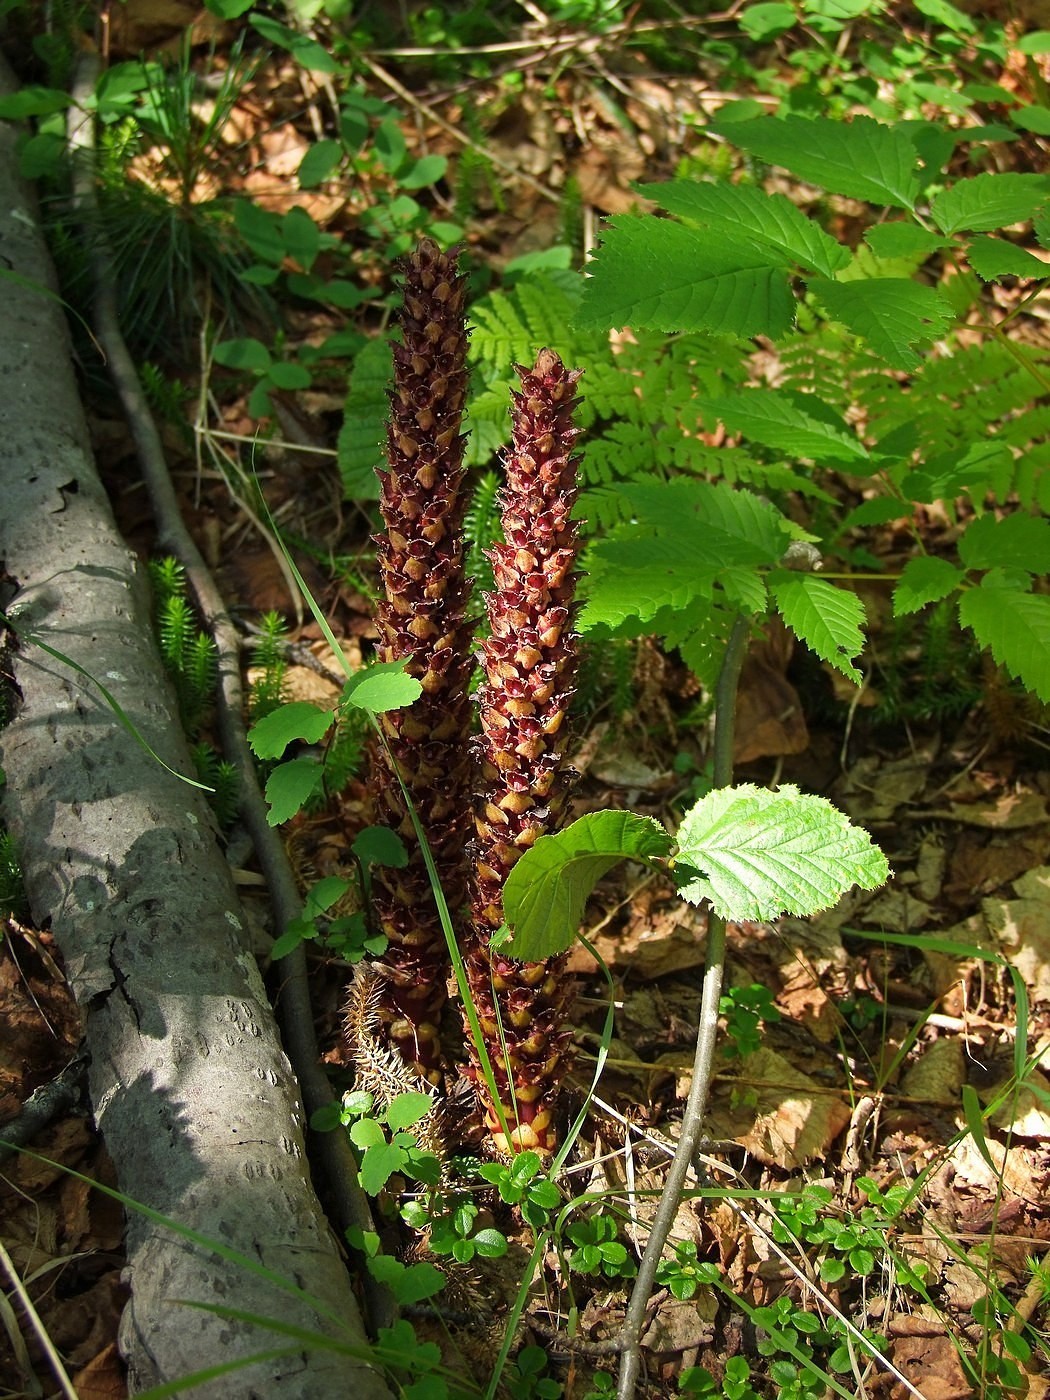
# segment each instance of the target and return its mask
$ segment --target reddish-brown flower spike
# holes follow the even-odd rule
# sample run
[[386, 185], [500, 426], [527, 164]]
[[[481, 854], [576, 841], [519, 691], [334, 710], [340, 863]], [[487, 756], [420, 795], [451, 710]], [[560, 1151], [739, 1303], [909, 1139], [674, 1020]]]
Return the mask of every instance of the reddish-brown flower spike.
[[[381, 715], [383, 731], [430, 845], [448, 906], [455, 913], [467, 899], [466, 839], [469, 832], [473, 781], [469, 744], [472, 629], [466, 618], [468, 591], [463, 565], [463, 438], [460, 431], [466, 388], [465, 279], [457, 271], [455, 253], [445, 254], [425, 238], [407, 260], [400, 323], [403, 343], [393, 345], [394, 373], [387, 447], [388, 470], [380, 473], [380, 508], [387, 531], [376, 538], [384, 595], [377, 609], [379, 661], [410, 659], [407, 670], [421, 681], [424, 693], [410, 708]], [[406, 869], [376, 869], [372, 892], [377, 922], [390, 944], [378, 969], [387, 980], [379, 1015], [388, 1036], [410, 1066], [436, 1083], [440, 1056], [439, 1031], [449, 965], [447, 947], [422, 855], [396, 777], [377, 746], [370, 769], [377, 822], [397, 829], [410, 853]]]
[[[490, 936], [502, 926], [502, 887], [510, 869], [539, 836], [556, 829], [567, 799], [566, 718], [576, 670], [576, 638], [572, 629], [577, 527], [569, 518], [577, 493], [577, 459], [571, 454], [578, 434], [571, 423], [579, 370], [567, 370], [553, 351], [541, 350], [532, 371], [517, 367], [523, 390], [513, 396], [513, 439], [501, 499], [504, 541], [490, 550], [496, 587], [486, 600], [491, 635], [481, 648], [485, 680], [479, 691], [483, 793], [475, 807], [476, 859], [473, 892], [473, 934], [466, 952], [468, 977], [512, 1139], [508, 1143], [493, 1105], [484, 1105], [496, 1150], [507, 1153], [530, 1148], [549, 1153], [555, 1147], [554, 1102], [565, 1068], [570, 1033], [565, 1024], [568, 998], [564, 958], [524, 964], [490, 948]], [[473, 1072], [481, 1094], [485, 1093], [476, 1062]]]

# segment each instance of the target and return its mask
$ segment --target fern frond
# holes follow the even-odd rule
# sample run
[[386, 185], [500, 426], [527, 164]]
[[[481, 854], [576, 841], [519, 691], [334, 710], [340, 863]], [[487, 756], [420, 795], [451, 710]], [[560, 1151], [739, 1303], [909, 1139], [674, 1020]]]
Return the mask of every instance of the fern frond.
[[254, 663], [259, 672], [252, 684], [249, 700], [249, 712], [253, 722], [260, 720], [284, 703], [287, 662], [285, 651], [287, 627], [283, 617], [271, 609], [260, 618], [260, 633], [255, 646]]
[[180, 676], [196, 630], [195, 620], [187, 600], [182, 595], [174, 594], [164, 600], [158, 611], [158, 633], [163, 660], [170, 673], [175, 677]]
[[480, 478], [474, 490], [464, 518], [463, 529], [467, 553], [466, 564], [467, 575], [474, 583], [473, 599], [475, 608], [482, 612], [481, 594], [491, 592], [494, 587], [492, 565], [484, 552], [495, 542], [502, 542], [501, 513], [498, 494], [501, 480], [494, 471], [486, 471]]
[[185, 593], [185, 573], [184, 566], [172, 556], [167, 556], [161, 559], [151, 559], [148, 563], [148, 572], [155, 599], [155, 606], [159, 613], [160, 606], [169, 598], [176, 595], [181, 596]]

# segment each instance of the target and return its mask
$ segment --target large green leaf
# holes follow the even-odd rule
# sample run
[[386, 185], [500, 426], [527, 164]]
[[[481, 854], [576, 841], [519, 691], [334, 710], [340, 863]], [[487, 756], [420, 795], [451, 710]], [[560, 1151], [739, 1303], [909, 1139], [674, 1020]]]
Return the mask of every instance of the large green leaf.
[[770, 163], [781, 166], [802, 179], [836, 193], [880, 205], [887, 204], [913, 211], [920, 187], [916, 147], [903, 131], [860, 116], [849, 122], [827, 118], [782, 117], [765, 117], [746, 122], [715, 122], [716, 128], [731, 142]]
[[708, 331], [745, 337], [763, 334], [776, 338], [790, 329], [795, 317], [795, 300], [780, 259], [721, 234], [709, 234], [648, 215], [627, 215], [612, 219], [589, 266], [590, 273], [576, 318], [578, 326], [649, 328], [664, 331]]
[[753, 245], [765, 248], [772, 256], [832, 278], [850, 259], [850, 251], [839, 243], [782, 194], [768, 194], [753, 186], [735, 186], [688, 180], [676, 180], [661, 184], [640, 184], [637, 189], [673, 214], [721, 233], [732, 239], [747, 238]]
[[799, 639], [819, 656], [859, 685], [863, 678], [852, 661], [863, 649], [862, 626], [865, 618], [864, 607], [857, 595], [810, 574], [781, 570], [771, 573], [767, 581], [770, 592], [783, 619]]
[[682, 896], [694, 904], [709, 899], [717, 914], [730, 921], [764, 921], [786, 914], [811, 915], [834, 904], [854, 884], [869, 890], [883, 884], [890, 874], [886, 858], [865, 832], [851, 825], [846, 815], [823, 798], [802, 793], [790, 784], [775, 792], [749, 785], [713, 791], [687, 813], [679, 831], [676, 864]]
[[1036, 695], [1044, 703], [1050, 703], [1050, 597], [1024, 592], [1012, 585], [998, 569], [985, 577], [980, 587], [965, 591], [959, 602], [959, 620], [972, 630], [979, 643], [990, 650], [995, 661]]
[[1050, 177], [1034, 174], [1006, 172], [1002, 173], [985, 172], [959, 181], [935, 197], [931, 203], [931, 214], [940, 229], [948, 235], [964, 230], [974, 232], [991, 232], [1031, 218], [1040, 204], [1050, 195]]
[[1050, 519], [1032, 516], [1020, 511], [999, 520], [990, 512], [973, 521], [959, 540], [958, 549], [960, 557], [969, 568], [1018, 568], [1034, 574], [1044, 574], [1050, 571]]
[[913, 347], [929, 345], [943, 334], [955, 317], [950, 304], [937, 290], [906, 279], [880, 278], [840, 282], [820, 278], [812, 280], [810, 287], [829, 315], [862, 337], [874, 352], [895, 368], [914, 371], [923, 362]]
[[556, 835], [540, 837], [511, 870], [503, 889], [503, 910], [512, 937], [501, 944], [502, 951], [525, 961], [539, 961], [567, 950], [577, 935], [587, 901], [596, 883], [622, 859], [648, 860], [668, 856], [673, 845], [668, 834], [656, 820], [627, 812], [609, 810], [587, 814]]
[[819, 463], [832, 462], [854, 465], [868, 461], [867, 450], [839, 415], [814, 395], [764, 388], [744, 389], [731, 397], [698, 401], [701, 412], [720, 420], [730, 433], [740, 433], [753, 440], [792, 456], [812, 459]]

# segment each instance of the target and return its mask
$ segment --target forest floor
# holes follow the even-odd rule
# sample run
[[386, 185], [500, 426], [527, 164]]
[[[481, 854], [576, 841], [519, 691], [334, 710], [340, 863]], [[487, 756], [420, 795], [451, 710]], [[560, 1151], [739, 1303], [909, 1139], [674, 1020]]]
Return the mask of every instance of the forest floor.
[[[959, 1354], [995, 1370], [974, 1306], [994, 1288], [1013, 1304], [1007, 1328], [1042, 1327], [1050, 1293], [1050, 1079], [1032, 1062], [1050, 1043], [1050, 790], [1044, 713], [1015, 693], [956, 634], [900, 636], [889, 618], [888, 587], [864, 586], [871, 636], [862, 689], [842, 684], [774, 627], [753, 647], [741, 682], [736, 777], [757, 783], [791, 782], [835, 801], [884, 848], [895, 877], [882, 891], [852, 894], [820, 917], [731, 928], [727, 986], [738, 989], [708, 1110], [708, 1183], [719, 1198], [683, 1202], [673, 1237], [722, 1267], [727, 1285], [754, 1309], [786, 1296], [824, 1318], [817, 1292], [859, 1327], [881, 1335], [897, 1377], [859, 1359], [845, 1392], [900, 1396], [953, 1400], [983, 1393]], [[599, 887], [584, 932], [613, 972], [615, 1039], [569, 1174], [572, 1191], [623, 1201], [623, 1238], [632, 1250], [643, 1244], [688, 1083], [699, 1006], [706, 920], [656, 877], [629, 867]], [[595, 218], [631, 207], [630, 181], [669, 177], [686, 154], [680, 113], [696, 104], [690, 80], [655, 70], [628, 49], [619, 66], [583, 35], [573, 54], [553, 66], [528, 49], [503, 69], [500, 117], [476, 139], [519, 172], [467, 222], [472, 261], [491, 270], [557, 240], [563, 209], [547, 194], [571, 176]], [[122, 1305], [120, 1209], [83, 1180], [27, 1157], [3, 1163], [1, 1240], [82, 1400], [125, 1393], [115, 1335]], [[333, 703], [339, 691], [319, 629], [297, 619], [278, 557], [216, 463], [257, 436], [244, 391], [183, 365], [176, 379], [189, 412], [162, 428], [186, 516], [238, 619], [249, 629], [270, 608], [289, 617], [295, 647], [287, 697]], [[275, 394], [277, 436], [257, 449], [260, 485], [306, 576], [349, 654], [360, 656], [373, 637], [368, 514], [343, 498], [333, 452], [345, 391], [335, 383]], [[574, 813], [623, 806], [673, 824], [704, 772], [709, 737], [688, 670], [644, 640], [634, 648], [629, 702], [618, 712], [598, 703], [576, 729]], [[310, 114], [324, 94], [292, 60], [271, 59], [247, 83], [235, 108], [239, 147], [253, 158], [214, 177], [278, 213], [302, 206], [331, 233], [352, 239], [367, 187], [342, 198], [299, 190], [293, 176], [310, 143]], [[80, 1026], [48, 933], [11, 922], [0, 950], [0, 1121], [14, 1118], [31, 1092], [55, 1077], [77, 1051]], [[624, 1279], [567, 1273], [552, 1256], [526, 1310], [521, 1337], [542, 1347], [567, 1396], [584, 1396], [624, 1313]], [[670, 1394], [691, 1365], [721, 1375], [727, 1359], [743, 1354], [760, 1376], [754, 1324], [716, 1292], [679, 1299], [668, 1287], [655, 1297], [643, 1342], [652, 1394]], [[460, 1370], [486, 1375], [519, 1279], [529, 1232], [489, 1202], [513, 1246], [504, 1261], [473, 1262], [446, 1321], [416, 1323]], [[459, 155], [455, 127], [464, 89], [494, 83], [493, 76], [420, 75], [405, 59], [365, 56], [360, 76], [370, 94], [408, 111], [408, 139], [429, 153]], [[155, 551], [129, 430], [98, 381], [84, 388], [96, 451], [124, 536], [146, 558]], [[345, 843], [363, 809], [359, 779], [334, 805], [289, 824], [288, 845], [303, 881], [346, 870]], [[579, 979], [573, 1109], [583, 1102], [604, 1016], [606, 985], [581, 947], [570, 965]], [[56, 1393], [37, 1341], [7, 1307], [0, 1347], [0, 1395]], [[33, 1144], [40, 1153], [103, 1183], [112, 1175], [83, 1110], [58, 1118]], [[318, 1029], [335, 1074], [344, 1074], [339, 1011], [347, 969], [319, 952], [313, 961]], [[154, 7], [128, 0], [112, 56], [180, 43], [174, 25], [153, 26]], [[880, 569], [896, 575], [915, 546], [911, 536], [885, 525], [867, 536]], [[267, 930], [264, 884], [235, 835], [229, 851], [243, 894]], [[805, 1184], [827, 1190], [783, 1232], [766, 1199]], [[920, 1190], [899, 1217], [855, 1186], [867, 1177], [882, 1191], [922, 1178]], [[289, 342], [309, 342], [332, 328], [326, 313], [298, 307], [286, 323]], [[1050, 1390], [1050, 1368], [1036, 1350], [1023, 1379], [1030, 1397]], [[950, 512], [928, 509], [927, 548], [954, 528]], [[822, 1227], [827, 1207], [852, 1236]], [[860, 499], [858, 483], [843, 477], [835, 489]]]

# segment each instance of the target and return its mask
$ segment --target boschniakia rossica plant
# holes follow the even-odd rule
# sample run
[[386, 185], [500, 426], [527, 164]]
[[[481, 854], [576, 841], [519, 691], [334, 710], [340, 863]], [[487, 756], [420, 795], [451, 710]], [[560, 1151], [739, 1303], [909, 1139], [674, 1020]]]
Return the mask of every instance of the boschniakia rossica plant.
[[[387, 744], [427, 838], [450, 910], [465, 906], [467, 895], [466, 841], [469, 834], [472, 791], [469, 695], [471, 626], [466, 617], [468, 590], [463, 564], [463, 438], [460, 431], [466, 388], [465, 280], [457, 271], [455, 254], [446, 254], [424, 238], [406, 261], [400, 344], [393, 345], [394, 373], [387, 447], [388, 470], [380, 472], [380, 508], [387, 531], [376, 538], [384, 595], [377, 608], [380, 662], [407, 660], [407, 673], [423, 685], [421, 697], [406, 709], [388, 711], [379, 718]], [[396, 775], [377, 746], [370, 768], [377, 820], [397, 830], [410, 854], [404, 869], [376, 868], [372, 899], [379, 927], [390, 943], [378, 969], [386, 980], [379, 1013], [388, 1037], [408, 1064], [436, 1083], [439, 1058], [439, 1023], [445, 1002], [449, 954], [422, 853]]]
[[579, 370], [567, 370], [554, 352], [544, 348], [531, 371], [518, 367], [522, 390], [513, 394], [513, 438], [500, 497], [504, 540], [489, 551], [496, 587], [485, 599], [490, 631], [480, 654], [485, 678], [479, 692], [482, 791], [475, 812], [476, 837], [472, 929], [465, 951], [466, 972], [512, 1136], [508, 1143], [493, 1104], [484, 1104], [495, 1147], [508, 1154], [524, 1149], [554, 1149], [553, 1100], [564, 1069], [569, 1032], [564, 1023], [568, 996], [564, 955], [530, 963], [514, 960], [489, 943], [503, 925], [502, 888], [510, 869], [539, 836], [556, 830], [567, 799], [566, 717], [576, 670], [576, 637], [572, 628], [577, 526], [569, 517], [577, 494], [577, 459], [572, 454], [578, 433], [571, 423]]

